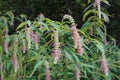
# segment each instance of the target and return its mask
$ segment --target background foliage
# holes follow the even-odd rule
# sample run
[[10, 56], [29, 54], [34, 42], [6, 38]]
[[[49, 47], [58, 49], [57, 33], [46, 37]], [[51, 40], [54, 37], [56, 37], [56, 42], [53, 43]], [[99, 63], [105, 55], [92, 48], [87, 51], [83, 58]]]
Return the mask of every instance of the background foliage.
[[[81, 26], [83, 22], [82, 21], [83, 11], [86, 7], [94, 1], [95, 0], [88, 0], [89, 1], [91, 2], [88, 4], [87, 0], [19, 0], [15, 1], [17, 0], [1, 0], [0, 3], [0, 11], [11, 10], [13, 10], [14, 14], [17, 16], [21, 14], [25, 14], [27, 15], [29, 19], [33, 19], [39, 15], [41, 13], [42, 13], [47, 17], [51, 19], [61, 21], [63, 15], [66, 14], [71, 14], [80, 26]], [[120, 31], [119, 26], [120, 18], [119, 13], [120, 15], [120, 0], [108, 0], [111, 5], [109, 7], [104, 5], [102, 6], [104, 6], [104, 10], [108, 12], [109, 13], [110, 21], [110, 22], [107, 27], [108, 33], [115, 37], [118, 43], [120, 41], [120, 37], [118, 36], [120, 36], [119, 31]]]

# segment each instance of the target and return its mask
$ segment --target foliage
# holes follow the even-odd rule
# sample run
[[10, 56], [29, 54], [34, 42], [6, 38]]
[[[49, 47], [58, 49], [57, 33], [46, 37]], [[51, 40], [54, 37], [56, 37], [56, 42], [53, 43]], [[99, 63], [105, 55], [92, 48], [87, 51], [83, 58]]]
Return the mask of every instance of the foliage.
[[[19, 17], [15, 17], [12, 12], [9, 11], [5, 13], [1, 13], [0, 20], [0, 68], [1, 74], [0, 76], [1, 80], [46, 80], [50, 80], [50, 75], [52, 80], [72, 80], [76, 79], [79, 80], [79, 78], [82, 80], [120, 80], [120, 75], [118, 71], [120, 70], [120, 51], [118, 47], [117, 45], [116, 47], [115, 39], [108, 35], [106, 31], [106, 27], [104, 23], [104, 21], [108, 22], [110, 20], [109, 19], [106, 13], [101, 9], [101, 13], [102, 17], [99, 17], [99, 13], [98, 9], [95, 5], [95, 2], [91, 3], [93, 1], [89, 0], [91, 4], [84, 10], [84, 14], [83, 18], [84, 22], [81, 29], [76, 29], [77, 26], [73, 18], [69, 15], [64, 15], [62, 21], [63, 22], [54, 21], [48, 18], [44, 18], [42, 14], [37, 17], [37, 18], [33, 20], [29, 20], [25, 15], [20, 15]], [[101, 63], [104, 58], [107, 60], [107, 65], [109, 69], [108, 75], [103, 71], [102, 71], [101, 67], [105, 68], [101, 66]], [[13, 34], [9, 35], [10, 30], [14, 27], [15, 27], [14, 23], [14, 19], [19, 20], [21, 23], [17, 26], [16, 30]], [[79, 45], [80, 47], [80, 51], [84, 50], [84, 54], [82, 55], [79, 54], [78, 49]], [[103, 0], [103, 3], [107, 3], [105, 1]]]

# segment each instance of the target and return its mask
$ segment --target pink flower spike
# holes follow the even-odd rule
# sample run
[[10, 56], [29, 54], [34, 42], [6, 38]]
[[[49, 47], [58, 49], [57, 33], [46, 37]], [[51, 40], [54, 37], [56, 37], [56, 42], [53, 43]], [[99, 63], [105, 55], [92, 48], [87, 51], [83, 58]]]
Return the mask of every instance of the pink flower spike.
[[25, 41], [23, 39], [22, 51], [24, 54], [26, 51]]
[[14, 53], [12, 58], [12, 62], [15, 72], [17, 72], [18, 67], [18, 63], [16, 54]]
[[43, 14], [42, 13], [38, 16], [40, 16], [40, 18], [44, 19], [45, 18]]
[[106, 58], [103, 58], [101, 62], [101, 68], [103, 72], [104, 72], [107, 77], [108, 75], [108, 64]]
[[51, 80], [50, 72], [50, 68], [48, 62], [46, 60], [45, 64], [46, 70], [46, 80]]
[[82, 56], [84, 52], [83, 48], [81, 44], [82, 43], [79, 43], [77, 49], [77, 51], [78, 55]]
[[77, 79], [78, 80], [80, 80], [80, 73], [76, 68], [75, 71], [75, 75]]
[[26, 51], [26, 46], [24, 44], [22, 48], [23, 53], [27, 52]]
[[54, 31], [54, 42], [52, 52], [52, 56], [54, 60], [54, 64], [56, 64], [59, 59], [61, 51], [60, 47], [59, 36], [58, 31]]
[[102, 0], [95, 0], [96, 4], [96, 5], [100, 5], [100, 1]]
[[38, 31], [37, 33], [36, 31], [33, 35], [33, 40], [35, 44], [36, 49], [38, 49], [39, 37]]
[[7, 54], [8, 51], [8, 42], [6, 40], [4, 44], [4, 49]]

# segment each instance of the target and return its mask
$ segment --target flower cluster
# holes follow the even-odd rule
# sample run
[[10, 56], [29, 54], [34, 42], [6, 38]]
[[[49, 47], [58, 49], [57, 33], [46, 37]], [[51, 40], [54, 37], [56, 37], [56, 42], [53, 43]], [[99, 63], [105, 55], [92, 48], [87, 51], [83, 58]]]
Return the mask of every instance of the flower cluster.
[[108, 64], [106, 59], [104, 55], [101, 62], [101, 68], [105, 75], [108, 76]]
[[50, 71], [49, 65], [47, 61], [45, 62], [46, 72], [46, 80], [51, 80]]
[[60, 47], [59, 37], [58, 39], [59, 35], [58, 37], [58, 31], [54, 31], [54, 40], [52, 52], [53, 52], [52, 55], [52, 56], [54, 60], [54, 64], [56, 64], [59, 58], [61, 52]]
[[78, 80], [80, 80], [80, 73], [76, 68], [75, 71], [75, 75], [77, 79]]
[[14, 41], [14, 52], [12, 58], [12, 62], [14, 69], [15, 72], [17, 72], [18, 68], [18, 63], [16, 51], [18, 51], [16, 49], [18, 45], [18, 39], [17, 37]]
[[101, 0], [95, 0], [96, 6], [97, 4], [98, 11], [98, 15], [101, 20], [101, 7], [100, 6]]
[[18, 64], [17, 57], [16, 53], [14, 53], [12, 58], [12, 62], [14, 69], [15, 72], [17, 72], [18, 68]]
[[31, 47], [31, 43], [32, 31], [31, 27], [30, 27], [26, 29], [26, 33], [28, 44], [28, 49], [32, 48]]
[[32, 37], [35, 44], [36, 49], [38, 49], [39, 37], [39, 36], [38, 32], [33, 32], [33, 37]]
[[80, 37], [77, 29], [76, 26], [75, 22], [72, 16], [66, 14], [66, 15], [63, 16], [63, 19], [69, 19], [71, 23], [71, 27], [72, 25], [71, 29], [71, 33], [74, 45], [74, 47], [77, 51], [78, 55], [81, 55], [79, 56], [83, 55], [83, 49], [82, 45], [80, 41]]
[[100, 4], [100, 1], [102, 0], [95, 0], [97, 6], [101, 5]]
[[26, 51], [25, 40], [23, 38], [22, 50], [23, 53], [27, 52]]
[[78, 31], [76, 27], [76, 25], [72, 25], [71, 34], [72, 34], [72, 38], [74, 43], [74, 47], [77, 51], [77, 52], [81, 57], [83, 54], [83, 49], [82, 45], [80, 41], [80, 37]]
[[6, 39], [4, 43], [4, 50], [7, 54], [8, 50], [8, 31], [6, 31], [5, 34], [5, 39]]

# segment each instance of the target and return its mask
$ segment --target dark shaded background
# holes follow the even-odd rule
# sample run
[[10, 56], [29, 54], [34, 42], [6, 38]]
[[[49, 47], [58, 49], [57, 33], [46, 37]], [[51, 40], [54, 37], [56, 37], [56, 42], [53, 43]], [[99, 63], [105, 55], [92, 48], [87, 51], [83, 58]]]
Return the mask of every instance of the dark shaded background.
[[[17, 16], [21, 14], [25, 14], [27, 15], [29, 19], [33, 19], [37, 17], [40, 13], [42, 13], [46, 16], [45, 17], [55, 20], [61, 21], [62, 18], [64, 14], [71, 14], [79, 25], [80, 26], [82, 25], [83, 21], [82, 22], [83, 10], [90, 4], [87, 4], [87, 0], [80, 0], [82, 1], [78, 0], [4, 0], [0, 1], [0, 11], [9, 10], [13, 10], [14, 14]], [[106, 23], [107, 27], [108, 33], [109, 34], [116, 38], [118, 43], [120, 40], [120, 0], [110, 0], [110, 2], [111, 6], [104, 6], [104, 9], [110, 14], [109, 18], [110, 16], [110, 23]]]

